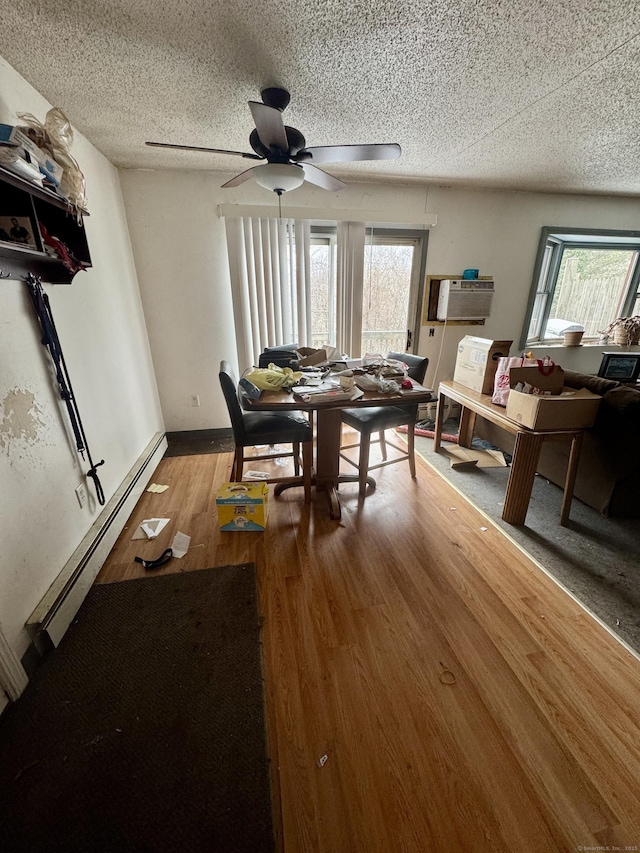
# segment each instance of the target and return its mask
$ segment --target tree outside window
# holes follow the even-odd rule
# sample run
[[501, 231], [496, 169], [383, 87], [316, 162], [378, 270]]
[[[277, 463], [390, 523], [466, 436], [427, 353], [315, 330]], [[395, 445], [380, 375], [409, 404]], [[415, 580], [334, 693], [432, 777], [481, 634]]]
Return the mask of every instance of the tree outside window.
[[584, 340], [598, 341], [601, 332], [616, 318], [637, 312], [638, 300], [638, 281], [640, 277], [640, 232], [601, 231], [570, 229], [553, 229], [545, 227], [542, 232], [526, 326], [527, 332], [524, 344], [532, 344], [562, 338], [565, 330], [583, 327], [585, 335]]
[[[368, 231], [366, 238], [364, 264], [362, 337], [362, 353], [379, 353], [385, 355], [390, 351], [404, 351], [407, 343], [407, 329], [414, 326], [420, 269], [425, 235], [401, 231], [380, 233]], [[335, 229], [312, 229], [311, 244], [311, 305], [313, 340], [314, 346], [335, 345], [336, 323], [336, 242]]]

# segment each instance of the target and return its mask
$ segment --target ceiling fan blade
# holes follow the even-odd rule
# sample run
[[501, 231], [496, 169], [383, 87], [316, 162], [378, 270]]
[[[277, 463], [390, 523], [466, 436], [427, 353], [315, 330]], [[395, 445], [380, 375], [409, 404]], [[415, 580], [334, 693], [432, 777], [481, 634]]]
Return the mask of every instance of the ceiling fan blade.
[[147, 141], [145, 144], [152, 147], [198, 151], [203, 152], [241, 156], [250, 159], [261, 160], [265, 159], [256, 154], [229, 150], [224, 150], [212, 148], [195, 146]]
[[330, 175], [308, 163], [304, 162], [300, 164], [304, 172], [305, 180], [326, 190], [333, 191], [338, 191], [345, 188], [347, 184]]
[[223, 188], [230, 188], [235, 187], [249, 180], [253, 177], [253, 172], [255, 167], [251, 167], [251, 168], [237, 175], [227, 182], [220, 187]]
[[348, 162], [368, 160], [389, 160], [398, 158], [402, 154], [400, 145], [396, 143], [384, 144], [347, 145], [331, 146], [323, 146], [306, 148], [291, 159], [303, 161], [307, 160], [307, 155], [311, 153], [310, 162], [315, 163], [329, 163]]
[[259, 102], [250, 101], [249, 104], [254, 122], [261, 142], [265, 147], [270, 148], [275, 147], [284, 152], [288, 152], [289, 146], [281, 112], [277, 109], [268, 106]]

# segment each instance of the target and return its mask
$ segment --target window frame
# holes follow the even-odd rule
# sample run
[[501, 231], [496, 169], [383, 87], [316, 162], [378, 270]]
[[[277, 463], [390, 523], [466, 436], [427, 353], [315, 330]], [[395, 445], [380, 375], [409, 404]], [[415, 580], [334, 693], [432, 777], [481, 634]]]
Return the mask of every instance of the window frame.
[[[627, 317], [640, 297], [640, 231], [626, 230], [542, 226], [541, 232], [520, 344], [521, 349], [532, 346], [541, 346], [560, 342], [558, 338], [551, 339], [540, 334], [546, 327], [549, 317], [565, 248], [576, 248], [609, 250], [613, 249], [631, 251], [637, 254], [636, 260], [622, 304], [621, 315]], [[543, 298], [544, 302], [538, 323], [537, 337], [529, 337], [529, 330], [538, 301]]]

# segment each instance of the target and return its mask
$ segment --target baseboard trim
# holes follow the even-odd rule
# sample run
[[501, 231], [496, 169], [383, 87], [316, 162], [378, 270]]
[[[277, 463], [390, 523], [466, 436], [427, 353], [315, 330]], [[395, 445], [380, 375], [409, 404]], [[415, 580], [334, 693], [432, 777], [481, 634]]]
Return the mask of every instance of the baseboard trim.
[[26, 671], [9, 646], [0, 628], [0, 713], [4, 710], [9, 700], [16, 701], [27, 686], [28, 678]]
[[26, 625], [35, 647], [41, 656], [58, 645], [72, 621], [141, 495], [148, 484], [168, 445], [165, 433], [156, 433], [120, 486], [96, 519], [92, 526], [30, 617]]

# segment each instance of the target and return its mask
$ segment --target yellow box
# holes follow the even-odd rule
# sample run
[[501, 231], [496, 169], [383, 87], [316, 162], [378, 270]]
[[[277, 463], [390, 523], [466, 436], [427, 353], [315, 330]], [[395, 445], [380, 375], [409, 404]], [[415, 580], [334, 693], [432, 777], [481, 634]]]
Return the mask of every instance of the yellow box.
[[224, 531], [264, 531], [266, 527], [268, 508], [268, 485], [263, 482], [237, 482], [222, 484], [216, 498], [218, 517], [220, 529]]
[[511, 389], [506, 408], [507, 417], [531, 429], [548, 430], [578, 428], [585, 428], [593, 426], [602, 398], [584, 389], [574, 389], [565, 387], [561, 394], [541, 396], [522, 393]]
[[508, 356], [512, 341], [502, 340], [492, 340], [471, 336], [466, 336], [459, 342], [453, 380], [481, 394], [492, 394], [494, 387], [494, 380], [499, 358], [503, 356]]

